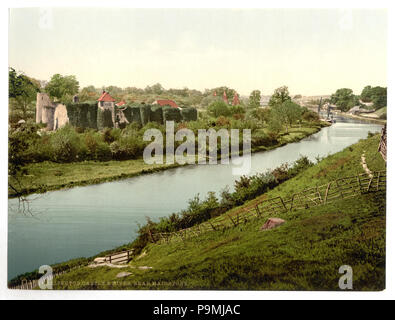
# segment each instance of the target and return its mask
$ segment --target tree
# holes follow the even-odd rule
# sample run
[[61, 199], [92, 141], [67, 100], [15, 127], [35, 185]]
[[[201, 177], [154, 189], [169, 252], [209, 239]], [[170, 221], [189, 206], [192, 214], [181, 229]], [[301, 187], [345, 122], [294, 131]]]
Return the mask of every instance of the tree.
[[261, 92], [259, 90], [255, 90], [251, 92], [249, 99], [249, 107], [253, 108], [257, 108], [260, 107], [261, 96]]
[[298, 120], [300, 119], [303, 111], [301, 107], [297, 104], [289, 100], [287, 100], [281, 104], [277, 104], [271, 107], [271, 110], [270, 114], [271, 118], [273, 118], [272, 122], [283, 123], [281, 124], [286, 126], [286, 131], [288, 134], [288, 128]]
[[101, 92], [101, 91], [97, 89], [92, 85], [85, 87], [80, 91], [79, 95], [79, 99], [82, 103], [84, 101], [97, 100], [99, 97], [99, 92]]
[[11, 104], [17, 109], [21, 111], [23, 118], [26, 118], [28, 109], [33, 103], [36, 98], [36, 94], [40, 91], [38, 81], [34, 79], [28, 77], [23, 74], [17, 74], [13, 68], [9, 68], [9, 98], [13, 100], [11, 100]]
[[345, 112], [349, 110], [354, 106], [359, 104], [358, 99], [353, 93], [352, 89], [346, 88], [341, 88], [343, 89], [339, 89], [333, 94], [331, 96], [330, 102], [336, 105], [341, 111]]
[[223, 101], [222, 100], [218, 100], [213, 102], [208, 106], [208, 109], [209, 113], [215, 117], [224, 116], [229, 116], [231, 115], [231, 111], [227, 104]]
[[377, 109], [387, 106], [387, 88], [376, 86], [377, 87], [366, 86], [363, 90], [361, 94], [361, 100], [364, 102], [373, 102], [374, 107]]
[[72, 75], [68, 76], [63, 76], [59, 74], [55, 74], [48, 83], [45, 88], [45, 90], [51, 97], [56, 99], [59, 101], [66, 101], [71, 100], [71, 97], [77, 93], [79, 89], [79, 83], [76, 79], [76, 76]]
[[287, 101], [291, 101], [291, 98], [289, 94], [288, 88], [287, 86], [283, 86], [276, 89], [275, 90], [269, 101], [269, 106], [281, 105], [282, 104]]

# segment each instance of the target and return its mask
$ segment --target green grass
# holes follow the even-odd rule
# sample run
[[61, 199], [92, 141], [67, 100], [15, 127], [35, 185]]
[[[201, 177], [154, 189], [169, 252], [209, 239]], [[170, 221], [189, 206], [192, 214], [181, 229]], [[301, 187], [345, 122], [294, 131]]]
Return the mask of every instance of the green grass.
[[[26, 195], [34, 193], [42, 193], [47, 191], [112, 181], [136, 176], [142, 174], [150, 173], [178, 167], [178, 164], [171, 165], [161, 164], [152, 165], [146, 164], [142, 158], [133, 160], [100, 162], [96, 161], [89, 161], [70, 163], [56, 163], [47, 161], [38, 163], [33, 163], [26, 166], [27, 174], [18, 176], [18, 183], [11, 177], [10, 182], [16, 185], [19, 191], [22, 195]], [[253, 152], [265, 151], [276, 148], [285, 144], [298, 141], [305, 137], [320, 131], [321, 125], [312, 125], [299, 128], [290, 128], [289, 134], [282, 134], [277, 145], [269, 147], [262, 146], [254, 148]], [[9, 198], [16, 197], [15, 191], [9, 188]]]
[[[85, 267], [56, 278], [54, 282], [55, 289], [156, 289], [283, 290], [339, 290], [338, 283], [340, 276], [338, 272], [341, 265], [350, 265], [353, 269], [353, 290], [383, 290], [385, 286], [385, 193], [371, 193], [350, 199], [337, 201], [323, 206], [277, 215], [287, 221], [284, 225], [269, 231], [259, 231], [267, 217], [260, 218], [224, 231], [210, 232], [182, 242], [172, 242], [168, 244], [151, 244], [146, 247], [142, 256], [134, 258], [126, 269], [112, 269], [107, 267], [91, 268]], [[316, 184], [320, 185], [340, 177], [355, 175], [364, 172], [360, 163], [360, 155], [365, 151], [367, 163], [371, 170], [385, 170], [385, 164], [377, 150], [379, 136], [376, 135], [328, 157], [299, 175], [258, 198], [234, 210], [240, 210], [263, 198], [279, 195], [285, 196]], [[122, 271], [132, 272], [130, 277], [118, 279], [116, 275]], [[143, 270], [137, 269], [138, 266], [149, 266], [153, 269]]]

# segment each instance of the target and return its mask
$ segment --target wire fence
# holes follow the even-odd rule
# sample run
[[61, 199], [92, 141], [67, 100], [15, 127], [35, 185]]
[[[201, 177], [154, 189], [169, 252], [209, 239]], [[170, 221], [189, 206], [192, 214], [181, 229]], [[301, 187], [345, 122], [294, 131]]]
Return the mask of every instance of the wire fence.
[[290, 212], [298, 210], [307, 209], [317, 206], [324, 205], [331, 202], [343, 199], [348, 199], [366, 193], [384, 191], [386, 190], [386, 171], [373, 172], [371, 176], [367, 173], [363, 173], [356, 176], [345, 177], [334, 180], [326, 184], [309, 188], [293, 194], [291, 197], [284, 198], [280, 196], [263, 200], [232, 214], [226, 214], [192, 227], [187, 228], [174, 232], [164, 232], [150, 233], [151, 241], [157, 243], [168, 243], [171, 241], [183, 241], [207, 232], [221, 230], [241, 224], [253, 219]]

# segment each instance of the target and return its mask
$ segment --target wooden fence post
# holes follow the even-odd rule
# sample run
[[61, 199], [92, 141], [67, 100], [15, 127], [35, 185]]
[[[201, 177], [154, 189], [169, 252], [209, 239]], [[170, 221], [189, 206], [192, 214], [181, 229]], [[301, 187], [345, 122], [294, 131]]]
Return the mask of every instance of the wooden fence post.
[[328, 196], [328, 195], [332, 182], [329, 182], [327, 187], [324, 200], [324, 204], [326, 204]]
[[261, 217], [261, 213], [259, 209], [258, 204], [255, 206], [256, 211], [259, 217], [260, 215]]

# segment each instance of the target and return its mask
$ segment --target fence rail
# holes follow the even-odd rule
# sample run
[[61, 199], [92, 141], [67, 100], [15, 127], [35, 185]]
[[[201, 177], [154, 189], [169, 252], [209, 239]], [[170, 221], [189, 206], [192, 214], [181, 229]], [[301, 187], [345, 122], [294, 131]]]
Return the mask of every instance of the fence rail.
[[387, 130], [386, 125], [385, 125], [382, 130], [381, 135], [380, 143], [379, 144], [378, 151], [382, 156], [385, 162], [386, 160], [387, 162]]
[[386, 190], [386, 171], [372, 172], [371, 176], [367, 173], [360, 174], [356, 176], [345, 177], [330, 182], [326, 184], [305, 189], [292, 195], [291, 197], [284, 198], [280, 196], [272, 198], [266, 199], [252, 206], [246, 208], [242, 211], [232, 215], [223, 215], [210, 221], [207, 221], [201, 224], [174, 232], [164, 232], [150, 233], [151, 241], [157, 243], [167, 243], [171, 241], [182, 241], [199, 235], [206, 232], [222, 230], [256, 218], [304, 209], [326, 204], [341, 199], [348, 199], [366, 193], [384, 191]]
[[[126, 263], [130, 261], [134, 250], [128, 250], [120, 252], [113, 253], [105, 256], [102, 261], [98, 262], [98, 265], [107, 263], [118, 264]], [[30, 290], [34, 289], [38, 287], [38, 278], [33, 280], [22, 280], [21, 284], [13, 286], [9, 286], [8, 289]], [[78, 269], [87, 265], [88, 264], [84, 264], [53, 274], [53, 279], [59, 276], [69, 272], [73, 270]]]

